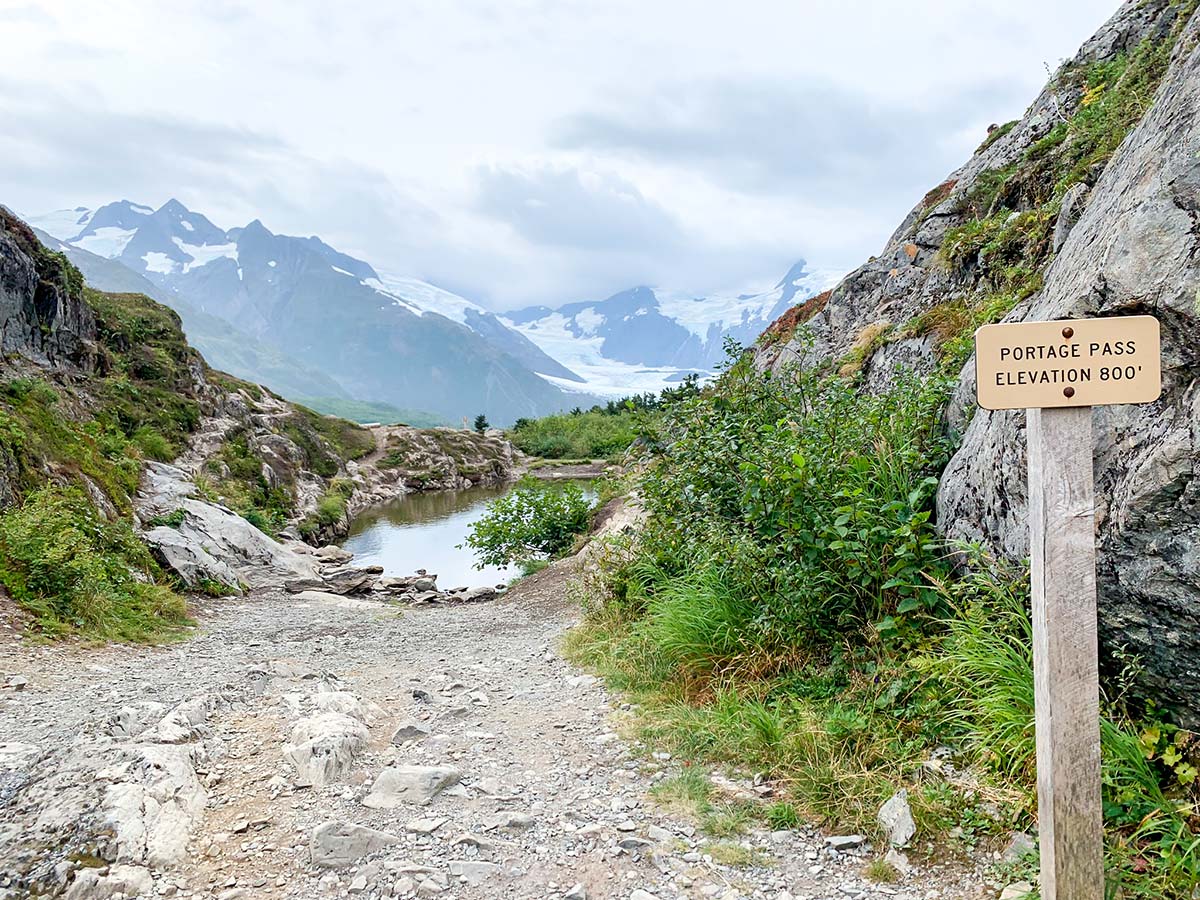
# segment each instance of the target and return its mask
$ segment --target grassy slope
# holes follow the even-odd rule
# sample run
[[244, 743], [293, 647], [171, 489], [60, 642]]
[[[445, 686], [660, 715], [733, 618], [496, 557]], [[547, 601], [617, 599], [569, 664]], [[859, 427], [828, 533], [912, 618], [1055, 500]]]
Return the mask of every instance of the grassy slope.
[[100, 639], [149, 640], [175, 635], [188, 624], [185, 605], [133, 532], [128, 518], [144, 458], [169, 459], [179, 451], [201, 416], [192, 373], [201, 360], [183, 339], [176, 314], [140, 295], [110, 295], [75, 287], [96, 316], [98, 339], [96, 371], [85, 378], [73, 371], [22, 376], [11, 370], [0, 386], [0, 454], [6, 462], [9, 507], [0, 518], [0, 579], [18, 602], [34, 615], [35, 627], [45, 635], [79, 634]]

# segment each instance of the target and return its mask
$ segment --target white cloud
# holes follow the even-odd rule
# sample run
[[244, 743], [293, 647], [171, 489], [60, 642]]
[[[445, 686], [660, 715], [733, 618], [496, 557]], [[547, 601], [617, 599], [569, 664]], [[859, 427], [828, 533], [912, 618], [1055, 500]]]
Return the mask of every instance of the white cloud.
[[912, 1], [901, 8], [883, 0], [831, 4], [704, 0], [554, 0], [351, 2], [334, 7], [311, 0], [165, 0], [151, 13], [137, 0], [82, 5], [68, 0], [0, 2], [7, 60], [0, 90], [0, 203], [35, 212], [125, 197], [156, 204], [173, 195], [227, 227], [257, 217], [278, 232], [313, 234], [389, 270], [410, 272], [498, 306], [597, 297], [636, 283], [663, 283], [697, 293], [772, 282], [798, 255], [831, 267], [849, 267], [878, 247], [912, 202], [970, 152], [988, 124], [1017, 116], [1045, 79], [1042, 64], [1070, 55], [1111, 10], [1095, 0]]

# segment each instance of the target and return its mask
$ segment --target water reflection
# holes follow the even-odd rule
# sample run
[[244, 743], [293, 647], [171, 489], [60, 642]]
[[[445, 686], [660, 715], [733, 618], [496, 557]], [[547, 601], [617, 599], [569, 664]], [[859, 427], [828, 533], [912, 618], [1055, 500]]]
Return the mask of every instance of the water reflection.
[[457, 491], [437, 491], [410, 494], [388, 505], [367, 510], [355, 520], [344, 546], [355, 554], [354, 565], [382, 565], [386, 575], [408, 575], [421, 568], [437, 574], [441, 588], [472, 587], [503, 583], [518, 574], [515, 569], [490, 567], [480, 570], [473, 568], [474, 558], [472, 551], [457, 547], [465, 538], [470, 525], [484, 515], [488, 501], [509, 492], [510, 484]]

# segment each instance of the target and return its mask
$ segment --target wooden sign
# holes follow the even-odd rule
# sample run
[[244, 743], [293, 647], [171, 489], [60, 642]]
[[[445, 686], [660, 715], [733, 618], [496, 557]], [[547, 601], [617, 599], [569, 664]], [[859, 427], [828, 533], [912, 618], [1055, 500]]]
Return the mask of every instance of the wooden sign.
[[1105, 896], [1103, 859], [1092, 413], [1092, 405], [1152, 402], [1162, 391], [1158, 321], [1151, 316], [1134, 317], [1006, 324], [982, 327], [976, 331], [977, 396], [980, 406], [990, 409], [1026, 408], [1038, 807], [1041, 897], [1045, 900], [1099, 900]]
[[1159, 321], [1150, 315], [1125, 317], [986, 325], [976, 331], [976, 372], [979, 405], [987, 409], [1047, 408], [1153, 402], [1161, 392]]

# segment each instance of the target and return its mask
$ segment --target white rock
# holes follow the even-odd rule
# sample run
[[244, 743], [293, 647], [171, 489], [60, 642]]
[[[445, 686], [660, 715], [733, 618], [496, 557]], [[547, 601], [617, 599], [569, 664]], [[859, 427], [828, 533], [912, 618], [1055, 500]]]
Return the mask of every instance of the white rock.
[[283, 747], [284, 756], [296, 767], [298, 784], [320, 787], [344, 775], [351, 767], [355, 758], [367, 745], [368, 729], [359, 721], [341, 713], [324, 712], [299, 720], [293, 727], [289, 740]]
[[358, 720], [369, 726], [383, 715], [383, 710], [375, 703], [359, 698], [355, 694], [345, 691], [326, 691], [313, 695], [312, 700], [317, 709], [324, 712], [336, 712]]
[[153, 528], [144, 535], [148, 544], [192, 587], [205, 577], [232, 586], [243, 583], [253, 588], [275, 587], [286, 580], [317, 577], [314, 561], [276, 541], [229, 509], [197, 498], [197, 488], [182, 468], [150, 460], [145, 464], [141, 488], [135, 501], [138, 517], [143, 522], [180, 510], [184, 512], [183, 522], [176, 528], [161, 526]]
[[902, 875], [907, 875], [913, 870], [906, 854], [895, 848], [890, 848], [884, 858], [885, 862], [891, 865], [896, 871]]
[[880, 807], [877, 818], [880, 825], [888, 835], [890, 844], [894, 847], [901, 848], [907, 846], [917, 832], [909, 804], [907, 790], [902, 788]]
[[151, 701], [140, 701], [121, 708], [109, 718], [106, 728], [108, 734], [117, 738], [134, 738], [141, 734], [153, 724], [161, 720], [168, 708], [163, 704]]
[[80, 868], [65, 892], [66, 900], [102, 900], [118, 893], [128, 897], [148, 895], [153, 892], [153, 879], [149, 870], [140, 866], [118, 864], [109, 867], [105, 874], [101, 874], [99, 869]]
[[408, 832], [425, 835], [433, 833], [448, 821], [446, 818], [424, 818], [409, 821], [405, 827]]
[[102, 799], [104, 820], [114, 833], [118, 849], [118, 862], [145, 863], [156, 868], [169, 867], [185, 859], [190, 834], [202, 815], [207, 795], [193, 767], [191, 750], [185, 746], [151, 744], [136, 746], [133, 751], [136, 779], [117, 781], [106, 786]]
[[451, 874], [460, 878], [469, 885], [479, 885], [503, 871], [499, 864], [487, 862], [464, 860], [451, 860], [449, 864]]

